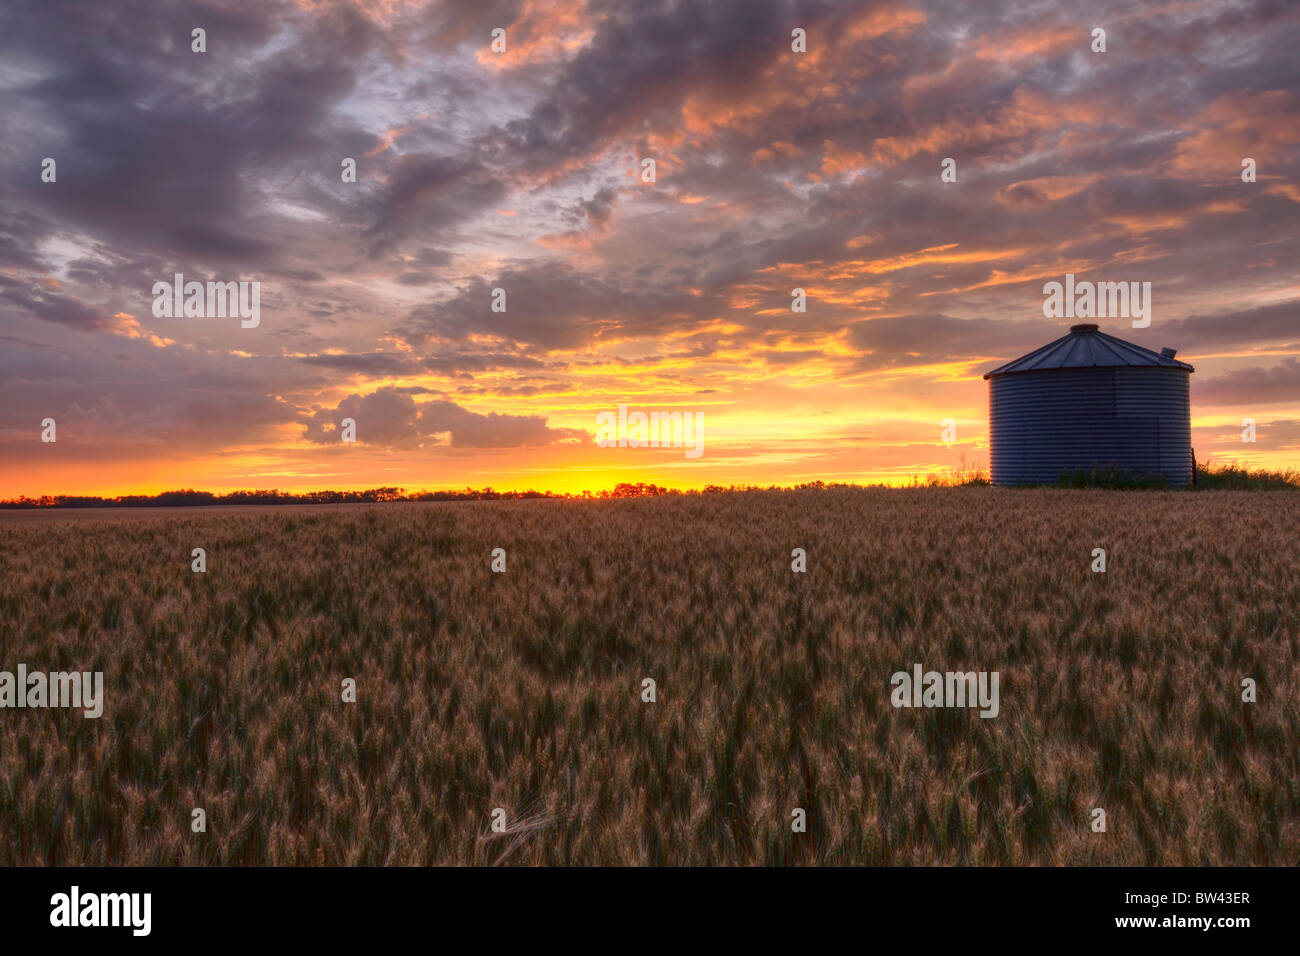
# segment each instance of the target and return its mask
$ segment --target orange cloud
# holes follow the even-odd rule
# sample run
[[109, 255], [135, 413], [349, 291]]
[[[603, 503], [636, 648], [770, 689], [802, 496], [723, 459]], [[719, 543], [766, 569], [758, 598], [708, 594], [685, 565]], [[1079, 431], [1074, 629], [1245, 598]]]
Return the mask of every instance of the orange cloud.
[[841, 34], [840, 43], [853, 43], [886, 35], [898, 31], [908, 32], [928, 22], [925, 12], [905, 7], [898, 6], [868, 10], [849, 25]]
[[874, 143], [873, 158], [880, 165], [891, 166], [922, 153], [956, 155], [961, 149], [981, 147], [995, 142], [1028, 140], [1024, 151], [1036, 150], [1033, 134], [1062, 129], [1071, 124], [1098, 125], [1105, 119], [1115, 120], [1115, 110], [1097, 101], [1049, 97], [1023, 86], [1016, 89], [1010, 101], [1001, 108], [995, 118], [981, 121], [958, 115], [911, 135], [881, 138]]
[[996, 199], [1005, 205], [1022, 205], [1028, 202], [1054, 202], [1078, 193], [1102, 177], [1100, 173], [1043, 177], [1018, 181], [1000, 189], [997, 194]]
[[175, 344], [174, 340], [160, 337], [143, 329], [133, 316], [124, 312], [120, 312], [113, 315], [114, 324], [106, 329], [112, 334], [131, 339], [143, 339], [149, 341], [155, 348], [164, 348]]
[[397, 138], [410, 130], [411, 126], [401, 126], [385, 131], [379, 138], [377, 145], [369, 151], [362, 155], [365, 158], [371, 158], [383, 152], [392, 146]]
[[1088, 49], [1090, 42], [1090, 30], [1077, 27], [1038, 27], [1019, 30], [1012, 33], [989, 35], [980, 38], [974, 46], [973, 57], [981, 61], [1012, 62], [1030, 57], [1045, 58], [1065, 51], [1071, 48]]
[[824, 143], [823, 160], [821, 166], [822, 172], [828, 176], [837, 176], [847, 172], [860, 171], [869, 164], [865, 154], [838, 145], [827, 139]]
[[476, 60], [480, 66], [490, 69], [508, 69], [527, 64], [568, 59], [592, 41], [595, 35], [594, 18], [589, 12], [585, 0], [526, 0], [514, 22], [500, 25], [506, 32], [506, 51], [499, 54], [492, 51], [489, 37], [485, 37], [483, 45], [476, 53]]
[[753, 153], [752, 159], [755, 165], [774, 161], [777, 157], [794, 158], [803, 155], [804, 151], [791, 143], [783, 141], [776, 141], [765, 147], [760, 148]]
[[1256, 160], [1261, 178], [1267, 175], [1269, 163], [1279, 162], [1300, 143], [1300, 115], [1294, 93], [1282, 90], [1271, 90], [1251, 95], [1230, 94], [1220, 97], [1181, 125], [1198, 131], [1180, 143], [1168, 170], [1170, 175], [1182, 178], [1223, 182], [1239, 181], [1242, 159], [1248, 157]]

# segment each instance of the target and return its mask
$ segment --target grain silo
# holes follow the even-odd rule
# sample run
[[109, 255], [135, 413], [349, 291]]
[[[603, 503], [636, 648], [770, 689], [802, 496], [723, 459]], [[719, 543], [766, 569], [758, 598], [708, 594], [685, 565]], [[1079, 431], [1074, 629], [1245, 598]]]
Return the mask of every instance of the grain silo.
[[1063, 473], [1079, 470], [1116, 470], [1136, 476], [1164, 475], [1173, 487], [1192, 483], [1194, 466], [1190, 441], [1189, 379], [1193, 366], [1175, 359], [1175, 349], [1166, 348], [1157, 353], [1101, 332], [1096, 324], [1072, 325], [1070, 333], [983, 376], [990, 381], [990, 451], [992, 482], [997, 485], [1058, 482]]

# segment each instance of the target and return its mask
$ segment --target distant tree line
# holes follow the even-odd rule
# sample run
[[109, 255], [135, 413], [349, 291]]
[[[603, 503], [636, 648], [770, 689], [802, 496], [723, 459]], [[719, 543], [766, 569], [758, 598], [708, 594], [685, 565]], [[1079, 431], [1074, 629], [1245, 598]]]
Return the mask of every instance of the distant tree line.
[[[686, 493], [652, 484], [640, 483], [621, 483], [611, 491], [585, 492], [578, 494], [533, 491], [498, 491], [491, 488], [408, 492], [395, 486], [356, 491], [340, 491], [330, 490], [296, 493], [277, 490], [242, 490], [221, 494], [191, 489], [166, 491], [155, 495], [122, 495], [114, 497], [67, 495], [22, 496], [16, 499], [0, 500], [0, 508], [11, 509], [38, 508], [105, 508], [358, 503], [405, 501], [501, 500], [547, 498], [624, 498]], [[716, 486], [709, 486], [708, 491], [729, 490]]]
[[[57, 495], [0, 500], [0, 509], [51, 508], [95, 508], [356, 503], [534, 499], [613, 499], [662, 496], [686, 496], [732, 492], [884, 487], [891, 486], [817, 481], [790, 486], [733, 484], [726, 486], [710, 484], [699, 490], [679, 490], [648, 483], [619, 483], [611, 490], [564, 493], [528, 491], [497, 491], [492, 488], [409, 492], [400, 487], [385, 487], [359, 491], [324, 491], [293, 493], [276, 490], [243, 490], [220, 494], [190, 489], [168, 491], [155, 495], [126, 495], [113, 497]], [[1282, 471], [1250, 470], [1234, 464], [1206, 464], [1199, 465], [1200, 489], [1234, 489], [1263, 490], [1300, 488], [1300, 470], [1288, 469]], [[956, 470], [946, 475], [912, 476], [911, 487], [954, 487], [989, 486], [988, 475], [977, 470]], [[1108, 483], [1103, 475], [1078, 473], [1062, 476], [1059, 484], [1068, 487], [1148, 487], [1130, 482]]]
[[[61, 508], [104, 508], [363, 503], [403, 501], [445, 501], [535, 499], [599, 499], [708, 494], [724, 492], [764, 490], [765, 485], [708, 485], [702, 491], [673, 489], [649, 483], [619, 483], [611, 490], [562, 493], [533, 491], [497, 491], [492, 488], [409, 492], [402, 488], [386, 487], [357, 491], [322, 491], [294, 493], [277, 490], [242, 490], [221, 494], [191, 489], [167, 491], [154, 495], [123, 495], [114, 497], [59, 495], [0, 500], [0, 509]], [[855, 486], [831, 484], [818, 481], [795, 486], [796, 489]], [[783, 490], [777, 486], [766, 486], [766, 490]]]

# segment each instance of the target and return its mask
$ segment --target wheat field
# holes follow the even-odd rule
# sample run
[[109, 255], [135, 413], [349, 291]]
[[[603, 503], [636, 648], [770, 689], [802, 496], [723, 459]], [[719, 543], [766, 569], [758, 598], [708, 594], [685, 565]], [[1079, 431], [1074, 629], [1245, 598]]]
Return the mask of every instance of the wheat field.
[[[762, 491], [603, 501], [518, 501], [110, 513], [0, 519], [0, 669], [103, 671], [106, 702], [99, 720], [70, 709], [0, 709], [0, 864], [322, 865], [1300, 864], [1300, 495], [1284, 492], [1162, 492], [925, 488]], [[928, 669], [1000, 672], [1000, 713], [891, 707], [890, 675], [919, 663]], [[791, 572], [791, 549], [807, 549], [808, 573]], [[206, 549], [207, 573], [190, 570], [194, 547]], [[205, 809], [207, 832], [191, 831], [192, 808]], [[491, 571], [492, 549], [506, 549], [506, 572]], [[1096, 547], [1107, 550], [1106, 573], [1090, 570]], [[806, 811], [807, 832], [791, 832], [793, 809]], [[1107, 811], [1106, 832], [1090, 828], [1094, 807]], [[343, 679], [356, 680], [356, 703], [341, 700]], [[1245, 677], [1258, 684], [1258, 701], [1242, 702]], [[641, 699], [645, 677], [656, 681], [656, 702]], [[492, 830], [493, 809], [504, 809], [505, 832]]]

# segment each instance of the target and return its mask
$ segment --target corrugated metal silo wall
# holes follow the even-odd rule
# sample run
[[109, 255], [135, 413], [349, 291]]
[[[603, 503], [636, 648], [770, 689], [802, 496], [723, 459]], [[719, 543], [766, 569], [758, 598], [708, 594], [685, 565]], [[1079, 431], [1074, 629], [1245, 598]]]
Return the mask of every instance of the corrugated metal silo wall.
[[1172, 485], [1187, 485], [1191, 480], [1189, 373], [1183, 369], [1163, 367], [1126, 367], [1118, 368], [1070, 368], [1011, 373], [990, 379], [991, 474], [995, 485], [1057, 482], [1063, 472], [1079, 469], [1117, 467], [1136, 473], [1165, 474]]

